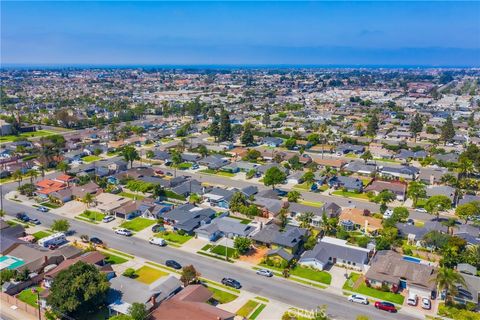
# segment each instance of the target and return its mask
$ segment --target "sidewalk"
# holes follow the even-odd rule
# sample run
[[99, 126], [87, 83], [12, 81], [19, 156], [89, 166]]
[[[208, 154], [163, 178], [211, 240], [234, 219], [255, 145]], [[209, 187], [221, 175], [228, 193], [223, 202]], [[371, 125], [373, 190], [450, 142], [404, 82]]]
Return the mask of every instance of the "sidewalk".
[[9, 305], [9, 304], [2, 300], [0, 300], [0, 318], [6, 320], [37, 320], [38, 318], [32, 315], [27, 313], [13, 305]]

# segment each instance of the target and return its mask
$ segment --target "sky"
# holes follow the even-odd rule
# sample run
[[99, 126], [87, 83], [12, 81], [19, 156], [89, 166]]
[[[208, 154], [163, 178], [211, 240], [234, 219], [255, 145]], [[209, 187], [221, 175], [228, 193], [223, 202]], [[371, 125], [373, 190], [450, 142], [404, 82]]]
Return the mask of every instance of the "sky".
[[0, 61], [2, 65], [15, 64], [35, 65], [46, 64], [61, 65], [72, 64], [114, 65], [351, 65], [480, 66], [480, 2], [398, 2], [394, 1], [378, 2], [343, 1], [337, 2], [231, 2], [157, 2], [153, 1], [51, 2], [40, 1], [26, 2], [1, 0], [1, 54]]

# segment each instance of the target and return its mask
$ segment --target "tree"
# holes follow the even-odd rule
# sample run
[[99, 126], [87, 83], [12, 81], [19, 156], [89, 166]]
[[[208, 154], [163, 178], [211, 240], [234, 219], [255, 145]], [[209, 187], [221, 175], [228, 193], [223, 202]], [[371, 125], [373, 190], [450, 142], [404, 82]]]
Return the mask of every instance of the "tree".
[[243, 129], [243, 133], [241, 137], [241, 143], [247, 146], [252, 145], [254, 142], [254, 137], [252, 131], [252, 125], [248, 122], [246, 122]]
[[70, 223], [65, 219], [60, 219], [58, 220], [54, 220], [52, 225], [51, 228], [51, 229], [55, 231], [64, 232], [68, 231], [70, 227]]
[[459, 205], [457, 207], [455, 210], [455, 214], [460, 218], [466, 221], [464, 222], [467, 223], [469, 219], [474, 217], [475, 216], [480, 215], [480, 202], [478, 201], [472, 201], [474, 202], [470, 202]]
[[128, 309], [128, 313], [133, 320], [144, 320], [148, 319], [149, 312], [148, 311], [144, 303], [142, 303], [134, 302]]
[[130, 163], [131, 168], [133, 168], [133, 162], [140, 159], [139, 155], [135, 147], [131, 146], [127, 146], [123, 148], [122, 155], [125, 161]]
[[315, 180], [315, 174], [313, 172], [309, 171], [307, 172], [302, 176], [302, 180], [303, 180], [308, 184], [312, 184]]
[[47, 302], [54, 310], [75, 318], [80, 317], [97, 312], [100, 306], [104, 305], [109, 287], [109, 283], [106, 277], [93, 264], [89, 264], [79, 261], [68, 268], [58, 273], [50, 289], [50, 293], [47, 298]]
[[146, 153], [146, 156], [148, 159], [152, 159], [155, 155], [154, 151], [150, 150], [149, 149]]
[[312, 133], [307, 136], [307, 141], [308, 141], [313, 145], [317, 145], [320, 141], [320, 135], [317, 133]]
[[59, 162], [56, 168], [58, 170], [66, 174], [70, 169], [70, 165], [66, 162], [64, 161], [60, 161], [62, 162]]
[[451, 208], [451, 199], [448, 197], [444, 195], [436, 195], [431, 197], [427, 200], [427, 201], [424, 207], [429, 214], [436, 215], [436, 219], [438, 220], [440, 211], [444, 211], [447, 210]]
[[229, 209], [234, 212], [242, 212], [242, 208], [249, 204], [248, 203], [246, 197], [243, 193], [239, 192], [235, 192], [231, 198], [229, 204]]
[[202, 144], [197, 147], [197, 152], [203, 157], [209, 156], [208, 155], [209, 153], [208, 148], [204, 145]]
[[17, 169], [17, 170], [13, 172], [12, 177], [12, 178], [18, 182], [18, 183], [19, 188], [23, 179], [23, 175], [20, 169]]
[[233, 133], [232, 130], [229, 116], [228, 112], [224, 109], [222, 109], [220, 116], [220, 125], [219, 140], [222, 141], [231, 141], [233, 137]]
[[313, 212], [305, 212], [301, 214], [300, 214], [298, 218], [298, 219], [300, 222], [300, 226], [303, 228], [308, 228], [310, 225], [314, 216]]
[[373, 156], [369, 150], [366, 151], [359, 157], [365, 161], [365, 163], [369, 161], [367, 160], [372, 160], [373, 158]]
[[171, 159], [174, 165], [177, 166], [183, 162], [181, 155], [177, 150], [173, 151], [171, 155]]
[[216, 142], [220, 135], [220, 131], [219, 122], [218, 116], [215, 115], [208, 129], [209, 136], [210, 135], [214, 137], [214, 141]]
[[384, 190], [380, 192], [374, 199], [375, 202], [380, 203], [385, 205], [390, 202], [396, 199], [396, 196], [392, 191], [388, 190]]
[[410, 131], [413, 135], [416, 142], [417, 135], [423, 130], [423, 121], [419, 113], [416, 113], [410, 124]]
[[457, 285], [461, 284], [466, 288], [466, 283], [462, 275], [454, 270], [446, 267], [441, 267], [438, 271], [437, 276], [430, 281], [436, 282], [439, 289], [439, 291], [445, 291], [446, 297], [446, 302], [448, 303], [452, 302], [452, 298], [458, 293]]
[[275, 185], [279, 184], [284, 182], [286, 178], [287, 177], [285, 173], [278, 168], [278, 167], [275, 166], [270, 168], [265, 172], [264, 181], [265, 186], [272, 186], [273, 189], [275, 189]]
[[133, 318], [129, 315], [122, 314], [118, 314], [114, 316], [113, 316], [107, 319], [110, 320], [133, 320]]
[[391, 219], [393, 219], [397, 222], [402, 221], [407, 219], [409, 215], [409, 212], [407, 208], [403, 207], [396, 207], [393, 209], [393, 213]]
[[473, 161], [465, 157], [460, 157], [458, 163], [458, 168], [460, 172], [461, 175], [464, 176], [468, 177], [469, 175], [474, 169]]
[[29, 197], [32, 197], [35, 193], [37, 191], [37, 187], [32, 183], [26, 183], [28, 184], [24, 184], [18, 187], [17, 190], [21, 193], [19, 194], [25, 195]]
[[291, 150], [295, 148], [297, 146], [296, 139], [292, 137], [292, 138], [287, 139], [284, 143], [284, 145], [287, 149]]
[[287, 224], [288, 222], [287, 212], [288, 213], [287, 209], [286, 208], [282, 208], [279, 213], [278, 217], [280, 226], [283, 230]]
[[237, 249], [240, 254], [244, 254], [249, 251], [252, 243], [250, 238], [244, 237], [236, 237], [234, 241], [234, 245], [235, 249]]
[[377, 132], [378, 128], [378, 123], [379, 121], [377, 115], [374, 113], [370, 118], [369, 123], [368, 121], [366, 133], [369, 136], [375, 136]]
[[244, 158], [244, 160], [249, 161], [255, 161], [259, 158], [261, 157], [261, 153], [258, 150], [254, 149], [249, 149], [246, 154]]
[[200, 273], [196, 271], [196, 270], [193, 265], [187, 265], [182, 268], [182, 272], [180, 280], [184, 285], [185, 287], [192, 283], [193, 283], [197, 282], [199, 277], [200, 277]]
[[291, 191], [287, 193], [287, 198], [289, 202], [297, 202], [301, 195], [298, 191], [294, 190]]
[[86, 204], [88, 209], [89, 206], [90, 208], [90, 206], [93, 201], [94, 197], [91, 193], [87, 192], [83, 198], [83, 200]]
[[266, 108], [265, 112], [262, 119], [262, 123], [268, 128], [270, 125], [270, 112], [268, 108]]
[[441, 128], [441, 140], [443, 140], [445, 144], [450, 141], [455, 137], [455, 129], [453, 125], [453, 121], [451, 116], [449, 115]]
[[409, 183], [407, 191], [407, 196], [413, 200], [413, 207], [416, 207], [419, 198], [424, 198], [427, 196], [425, 187], [422, 183], [414, 181], [413, 181]]
[[202, 198], [201, 196], [195, 193], [193, 193], [189, 195], [189, 202], [193, 204], [197, 204], [201, 202]]
[[166, 196], [166, 193], [164, 188], [159, 184], [158, 184], [154, 186], [153, 193], [154, 198], [159, 199]]
[[30, 179], [30, 183], [33, 184], [34, 180], [36, 180], [36, 179], [38, 176], [39, 175], [37, 170], [31, 169], [33, 170], [28, 171], [28, 175]]

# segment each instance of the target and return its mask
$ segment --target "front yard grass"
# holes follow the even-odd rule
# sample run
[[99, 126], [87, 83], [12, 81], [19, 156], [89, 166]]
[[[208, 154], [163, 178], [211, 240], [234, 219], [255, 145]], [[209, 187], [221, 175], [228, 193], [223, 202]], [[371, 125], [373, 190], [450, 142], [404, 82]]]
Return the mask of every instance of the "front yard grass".
[[262, 303], [251, 315], [248, 319], [251, 320], [255, 320], [258, 316], [264, 309], [266, 306], [266, 305]]
[[222, 246], [224, 245], [218, 245], [213, 248], [211, 248], [209, 252], [214, 253], [218, 255], [223, 256], [227, 255], [228, 258], [236, 258], [238, 255], [237, 250], [233, 248]]
[[142, 266], [142, 267], [135, 271], [137, 276], [135, 280], [149, 285], [157, 280], [162, 277], [168, 275], [168, 273], [148, 266]]
[[136, 200], [141, 200], [145, 198], [145, 196], [135, 194], [126, 192], [124, 190], [117, 195], [129, 198]]
[[[329, 285], [331, 282], [331, 276], [328, 272], [324, 271], [317, 270], [310, 268], [297, 265], [296, 267], [290, 270], [290, 275], [293, 275], [297, 277]], [[283, 269], [268, 265], [263, 263], [259, 265], [261, 266], [282, 273]]]
[[44, 202], [39, 205], [43, 206], [53, 209], [59, 208], [63, 205], [51, 202], [47, 202], [49, 201], [45, 202]]
[[36, 241], [37, 241], [48, 236], [52, 234], [51, 232], [45, 231], [37, 231], [39, 232], [35, 232], [33, 235]]
[[212, 298], [217, 301], [218, 301], [219, 304], [223, 304], [231, 302], [237, 298], [238, 298], [238, 296], [228, 292], [218, 289], [212, 287], [208, 287], [208, 288], [213, 294]]
[[148, 219], [140, 217], [137, 217], [132, 220], [128, 221], [126, 221], [120, 225], [121, 228], [125, 228], [130, 230], [133, 231], [138, 232], [154, 224], [155, 224], [155, 220]]
[[114, 265], [116, 264], [120, 264], [124, 263], [128, 261], [128, 259], [116, 255], [110, 254], [109, 254], [102, 252], [103, 255], [107, 257], [106, 258], [105, 261], [110, 264]]
[[253, 220], [238, 217], [234, 216], [231, 216], [231, 215], [227, 217], [235, 219], [238, 220], [240, 220], [241, 224], [248, 224]]
[[167, 241], [170, 242], [177, 244], [183, 244], [192, 238], [192, 236], [187, 234], [181, 235], [177, 232], [173, 231], [166, 231], [158, 233], [154, 236], [162, 238]]
[[295, 185], [296, 186], [293, 186], [294, 189], [298, 189], [303, 190], [310, 191], [310, 189], [312, 185], [312, 183], [307, 182], [303, 182], [303, 183]]
[[105, 216], [105, 214], [99, 212], [87, 210], [86, 210], [81, 214], [79, 216], [86, 219], [91, 220], [98, 222], [102, 221]]
[[235, 175], [234, 173], [223, 171], [217, 171], [210, 169], [204, 169], [199, 171], [201, 173], [207, 174], [216, 175], [227, 177], [234, 177]]
[[459, 309], [454, 307], [455, 306], [446, 306], [443, 302], [439, 304], [438, 313], [438, 315], [450, 318], [454, 320], [480, 320], [480, 313], [463, 309]]
[[86, 156], [82, 158], [81, 158], [83, 162], [89, 163], [103, 159], [101, 157], [93, 155], [88, 155], [90, 156]]
[[39, 130], [32, 132], [28, 132], [22, 133], [17, 136], [15, 135], [9, 135], [1, 136], [0, 138], [0, 142], [12, 142], [18, 139], [25, 138], [25, 139], [29, 138], [42, 137], [48, 136], [56, 134], [55, 132], [46, 130]]
[[319, 208], [323, 207], [324, 203], [319, 201], [307, 201], [299, 198], [298, 203], [301, 204], [313, 207]]
[[40, 292], [44, 291], [44, 289], [38, 286], [34, 286], [36, 287], [32, 287], [25, 289], [17, 295], [17, 298], [22, 301], [34, 307], [38, 307], [37, 300], [37, 294], [36, 292], [32, 292], [32, 288]]
[[346, 191], [346, 192], [339, 190], [332, 192], [333, 195], [337, 195], [342, 196], [348, 198], [356, 198], [360, 199], [369, 200], [368, 196], [364, 193], [358, 193]]
[[347, 290], [368, 296], [402, 305], [404, 301], [404, 296], [390, 292], [386, 292], [373, 288], [369, 287], [363, 282], [355, 289], [352, 287], [360, 277], [360, 274], [352, 272], [347, 280], [343, 286], [343, 290]]
[[249, 314], [253, 312], [253, 311], [259, 304], [260, 303], [253, 300], [250, 300], [244, 304], [236, 313], [236, 314], [241, 316], [245, 318], [248, 317]]

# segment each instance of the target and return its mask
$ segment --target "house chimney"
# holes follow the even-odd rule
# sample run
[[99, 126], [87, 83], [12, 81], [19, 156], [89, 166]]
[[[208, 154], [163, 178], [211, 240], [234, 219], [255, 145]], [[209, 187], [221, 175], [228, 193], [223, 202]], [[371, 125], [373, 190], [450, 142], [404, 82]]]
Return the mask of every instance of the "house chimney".
[[152, 306], [156, 306], [156, 301], [155, 296], [152, 295], [150, 299], [150, 301], [152, 305]]
[[433, 185], [435, 181], [435, 178], [433, 174], [431, 174], [430, 177], [430, 184]]

